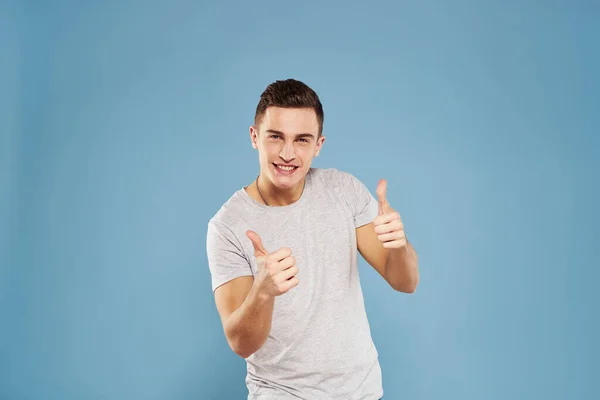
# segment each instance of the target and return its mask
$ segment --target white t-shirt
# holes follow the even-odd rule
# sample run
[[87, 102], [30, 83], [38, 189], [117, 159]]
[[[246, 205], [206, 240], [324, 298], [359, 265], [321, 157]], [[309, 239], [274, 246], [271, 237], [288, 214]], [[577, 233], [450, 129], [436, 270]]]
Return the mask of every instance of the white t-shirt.
[[307, 174], [304, 190], [299, 200], [288, 206], [269, 207], [252, 199], [243, 188], [235, 192], [208, 223], [207, 252], [213, 290], [236, 277], [257, 275], [253, 244], [245, 234], [250, 228], [260, 236], [267, 251], [271, 252], [285, 246], [291, 248], [298, 270], [299, 284], [283, 295], [276, 297], [270, 334], [264, 345], [247, 359], [247, 377], [248, 399], [256, 400], [311, 399], [375, 400], [383, 397], [382, 378], [377, 351], [372, 340], [359, 280], [358, 257], [355, 229], [373, 221], [378, 211], [377, 201], [364, 185], [351, 174], [333, 168], [325, 169], [311, 168]]

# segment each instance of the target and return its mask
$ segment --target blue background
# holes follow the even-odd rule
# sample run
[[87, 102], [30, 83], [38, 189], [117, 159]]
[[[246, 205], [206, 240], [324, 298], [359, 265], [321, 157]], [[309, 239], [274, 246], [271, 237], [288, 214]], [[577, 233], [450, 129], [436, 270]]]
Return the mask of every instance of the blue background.
[[204, 245], [207, 221], [230, 195], [255, 177], [259, 166], [247, 132], [261, 91], [273, 80], [295, 77], [317, 90], [325, 106], [325, 147], [313, 166], [339, 168], [356, 174], [374, 193], [378, 179], [387, 177], [389, 203], [401, 213], [408, 235], [420, 254], [421, 283], [414, 295], [397, 294], [361, 260], [361, 274], [373, 336], [380, 353], [386, 399], [600, 399], [599, 370], [598, 277], [599, 172], [600, 8], [595, 1], [495, 2], [466, 1], [374, 2], [234, 2], [160, 1], [96, 2], [8, 0], [0, 5], [0, 220], [0, 399], [245, 399], [245, 362], [228, 349], [213, 301]]

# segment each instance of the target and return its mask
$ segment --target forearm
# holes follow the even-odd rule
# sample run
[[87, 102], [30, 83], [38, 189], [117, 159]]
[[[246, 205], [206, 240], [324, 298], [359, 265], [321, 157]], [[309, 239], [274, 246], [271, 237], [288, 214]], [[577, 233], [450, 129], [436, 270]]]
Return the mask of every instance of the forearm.
[[415, 291], [419, 281], [418, 258], [416, 252], [407, 240], [406, 245], [400, 248], [390, 249], [387, 256], [385, 271], [386, 280], [395, 290], [407, 293], [412, 293]]
[[265, 296], [258, 292], [257, 288], [254, 284], [241, 306], [228, 317], [225, 326], [225, 334], [229, 344], [234, 352], [244, 358], [248, 357], [262, 347], [270, 332], [271, 327], [274, 303], [274, 297]]

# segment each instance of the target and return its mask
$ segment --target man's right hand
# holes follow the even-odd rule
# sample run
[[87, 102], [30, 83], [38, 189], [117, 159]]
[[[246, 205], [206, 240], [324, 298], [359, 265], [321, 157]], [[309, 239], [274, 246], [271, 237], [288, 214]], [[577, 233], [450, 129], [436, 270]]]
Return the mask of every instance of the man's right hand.
[[278, 296], [287, 292], [298, 284], [298, 280], [297, 276], [298, 270], [295, 259], [292, 255], [291, 248], [283, 247], [270, 254], [264, 247], [261, 239], [258, 234], [251, 230], [246, 233], [253, 244], [258, 270], [258, 275], [255, 281], [258, 290], [260, 294], [270, 297]]

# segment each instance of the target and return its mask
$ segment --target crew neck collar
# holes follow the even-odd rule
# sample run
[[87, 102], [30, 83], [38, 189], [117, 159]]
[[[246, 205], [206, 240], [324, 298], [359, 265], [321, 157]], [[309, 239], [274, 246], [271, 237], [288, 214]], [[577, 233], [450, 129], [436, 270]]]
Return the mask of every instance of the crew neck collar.
[[298, 200], [290, 204], [281, 206], [269, 206], [252, 198], [249, 194], [245, 188], [238, 189], [238, 192], [244, 200], [246, 202], [250, 204], [254, 207], [265, 211], [274, 212], [286, 211], [292, 209], [296, 208], [302, 205], [306, 200], [310, 193], [312, 181], [313, 168], [310, 168], [305, 177], [305, 181], [303, 190]]

